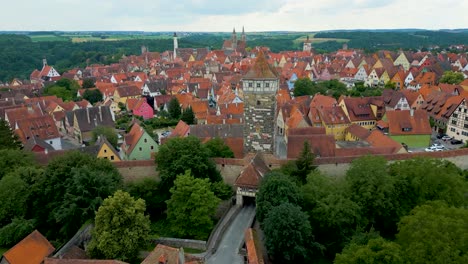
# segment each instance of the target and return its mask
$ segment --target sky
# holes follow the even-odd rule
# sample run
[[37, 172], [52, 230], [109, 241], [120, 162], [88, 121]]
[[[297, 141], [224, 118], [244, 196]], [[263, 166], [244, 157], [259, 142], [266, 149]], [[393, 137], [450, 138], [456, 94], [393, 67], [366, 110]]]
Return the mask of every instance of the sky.
[[304, 31], [309, 32], [325, 30], [348, 29], [389, 29], [408, 28], [441, 29], [468, 28], [468, 1], [458, 0], [295, 0], [174, 0], [43, 0], [0, 0], [1, 11], [0, 20], [0, 31], [51, 31], [55, 30], [66, 31], [160, 31], [229, 32], [235, 27], [239, 32], [244, 25], [246, 31]]

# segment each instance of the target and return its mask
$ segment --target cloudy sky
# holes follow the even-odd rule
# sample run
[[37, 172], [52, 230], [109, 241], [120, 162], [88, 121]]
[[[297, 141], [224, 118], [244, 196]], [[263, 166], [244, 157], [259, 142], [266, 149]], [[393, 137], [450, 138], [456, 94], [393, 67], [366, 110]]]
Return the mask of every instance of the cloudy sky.
[[231, 31], [235, 26], [239, 31], [244, 24], [246, 31], [275, 31], [279, 30], [298, 31], [314, 31], [334, 29], [372, 29], [417, 28], [435, 29], [446, 28], [468, 28], [468, 1], [457, 0], [294, 0], [171, 0], [43, 0], [1, 0], [0, 30], [23, 30], [27, 31], [50, 30], [78, 31], [83, 30], [114, 30], [151, 31]]

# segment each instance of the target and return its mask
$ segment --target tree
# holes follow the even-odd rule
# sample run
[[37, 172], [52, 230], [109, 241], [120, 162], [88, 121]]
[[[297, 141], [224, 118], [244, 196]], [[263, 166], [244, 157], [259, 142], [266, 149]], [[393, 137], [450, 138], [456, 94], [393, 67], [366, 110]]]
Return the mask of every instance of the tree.
[[[374, 225], [383, 232], [389, 227], [393, 233], [395, 231], [393, 227], [397, 220], [393, 214], [395, 210], [395, 199], [394, 194], [395, 192], [393, 179], [388, 175], [387, 168], [387, 162], [383, 157], [373, 156], [364, 156], [353, 161], [346, 174], [347, 191], [351, 199], [362, 208], [362, 216], [368, 221], [369, 225]], [[390, 223], [390, 227], [386, 225]]]
[[389, 81], [386, 83], [385, 84], [384, 88], [387, 89], [391, 89], [395, 90], [396, 88], [396, 84], [393, 82]]
[[94, 219], [96, 212], [105, 198], [111, 196], [122, 184], [122, 178], [118, 175], [104, 171], [96, 170], [85, 165], [85, 166], [72, 169], [71, 174], [72, 178], [65, 187], [66, 191], [61, 204], [53, 210], [53, 216], [56, 222], [60, 227], [60, 231], [64, 237], [71, 237], [88, 219]]
[[300, 154], [296, 161], [295, 162], [297, 170], [295, 172], [294, 171], [292, 176], [296, 178], [299, 183], [304, 184], [305, 184], [307, 180], [307, 176], [310, 172], [316, 168], [313, 164], [315, 157], [315, 156], [311, 151], [310, 145], [308, 141], [304, 141], [303, 149], [302, 149]]
[[16, 244], [29, 234], [35, 229], [35, 219], [26, 220], [22, 218], [13, 218], [10, 223], [0, 228], [0, 247], [10, 247]]
[[275, 263], [301, 263], [306, 261], [306, 257], [309, 251], [308, 249], [314, 244], [312, 241], [312, 230], [308, 220], [307, 214], [301, 211], [300, 207], [286, 202], [272, 208], [265, 220], [264, 219], [263, 229], [265, 237], [265, 245], [269, 254], [274, 257]]
[[274, 207], [284, 203], [288, 203], [298, 205], [301, 203], [302, 199], [300, 192], [298, 188], [295, 183], [291, 181], [288, 177], [281, 173], [275, 172], [271, 172], [265, 176], [261, 184], [258, 192], [256, 196], [256, 201], [257, 205], [256, 212], [256, 216], [259, 222], [263, 224], [263, 223], [271, 209]]
[[396, 195], [398, 204], [396, 208], [398, 217], [406, 216], [416, 205], [421, 205], [430, 200], [444, 200], [448, 205], [455, 206], [462, 206], [467, 204], [466, 195], [466, 190], [468, 189], [467, 182], [463, 177], [459, 168], [449, 161], [429, 158], [420, 157], [413, 159], [396, 162], [389, 166], [389, 173], [394, 178]]
[[405, 263], [403, 253], [401, 247], [397, 243], [391, 242], [385, 240], [381, 237], [372, 239], [365, 245], [359, 245], [355, 243], [352, 243], [345, 248], [341, 254], [337, 254], [335, 259], [334, 264], [352, 264], [356, 263], [369, 264], [394, 264]]
[[209, 178], [211, 182], [217, 182], [222, 180], [221, 176], [215, 165], [214, 161], [209, 158], [209, 150], [202, 144], [198, 138], [191, 136], [184, 138], [174, 138], [169, 140], [161, 146], [155, 158], [157, 169], [160, 173], [161, 181], [161, 191], [169, 190], [173, 185], [177, 175], [184, 174], [186, 170], [191, 170], [192, 175], [196, 178]]
[[[56, 228], [57, 219], [56, 217], [59, 213], [61, 206], [64, 202], [65, 195], [70, 192], [70, 188], [76, 188], [83, 191], [90, 186], [94, 187], [92, 182], [87, 183], [87, 186], [75, 186], [74, 170], [82, 167], [86, 167], [90, 170], [96, 172], [103, 172], [98, 174], [94, 173], [90, 174], [99, 177], [106, 173], [111, 179], [117, 179], [121, 182], [121, 176], [115, 166], [109, 161], [105, 159], [98, 159], [89, 155], [77, 151], [73, 151], [57, 157], [50, 161], [46, 168], [44, 175], [44, 180], [38, 184], [37, 189], [40, 190], [34, 203], [35, 209], [35, 217], [38, 221], [39, 227], [43, 230], [47, 230], [46, 236], [50, 239], [70, 239], [63, 234], [75, 233], [78, 229], [66, 231]], [[99, 180], [90, 178], [87, 180], [98, 182]], [[80, 221], [90, 220], [81, 217]], [[77, 206], [77, 204], [73, 204], [69, 206]]]
[[397, 241], [405, 251], [409, 263], [417, 264], [422, 263], [468, 263], [468, 210], [464, 208], [449, 207], [446, 203], [439, 201], [435, 201], [417, 207], [411, 211], [410, 215], [403, 217], [399, 224], [399, 232], [397, 235]]
[[440, 77], [439, 83], [455, 84], [459, 84], [464, 80], [464, 76], [463, 73], [459, 72], [447, 71], [446, 70], [441, 78]]
[[177, 98], [175, 97], [174, 97], [169, 101], [168, 106], [168, 111], [171, 118], [176, 119], [178, 120], [181, 116], [181, 107], [179, 102]]
[[162, 215], [166, 209], [165, 196], [161, 194], [160, 184], [158, 180], [151, 178], [146, 178], [136, 181], [128, 182], [125, 187], [125, 191], [127, 191], [132, 197], [144, 199], [146, 203], [146, 210], [152, 219], [155, 219]]
[[191, 107], [189, 106], [183, 111], [181, 117], [180, 117], [182, 121], [183, 121], [189, 125], [195, 124], [195, 116], [193, 111]]
[[98, 89], [87, 89], [83, 94], [83, 98], [90, 102], [93, 105], [98, 102], [103, 101], [103, 96], [102, 92]]
[[0, 149], [0, 179], [7, 174], [11, 172], [20, 167], [30, 166], [34, 166], [35, 163], [31, 154], [21, 150], [11, 149]]
[[14, 174], [8, 174], [0, 180], [0, 227], [4, 224], [8, 223], [15, 217], [24, 217], [26, 210], [26, 204], [29, 192], [27, 184], [20, 178], [15, 176]]
[[22, 148], [22, 145], [18, 138], [18, 137], [11, 129], [8, 123], [8, 122], [3, 119], [0, 118], [0, 150], [7, 149], [14, 149], [18, 150]]
[[72, 101], [77, 98], [77, 93], [80, 87], [78, 83], [76, 81], [64, 78], [63, 78], [59, 80], [54, 84], [45, 87], [44, 92], [45, 95], [54, 95], [64, 100], [65, 101]]
[[83, 78], [82, 88], [86, 89], [90, 88], [94, 88], [95, 87], [95, 83], [94, 79], [89, 78], [85, 78], [84, 80]]
[[92, 257], [111, 259], [117, 259], [125, 261], [129, 260], [133, 260], [138, 256], [139, 250], [146, 242], [148, 238], [148, 233], [150, 230], [150, 224], [149, 217], [145, 215], [145, 201], [141, 199], [136, 200], [127, 193], [119, 190], [114, 195], [105, 199], [96, 214], [95, 222], [95, 226], [92, 232], [92, 239], [88, 246], [88, 251]]
[[212, 139], [211, 139], [204, 144], [208, 149], [210, 152], [209, 156], [215, 158], [213, 157], [224, 158], [234, 158], [234, 154], [230, 148], [230, 147], [226, 145], [222, 139], [217, 137]]
[[295, 98], [296, 97], [306, 95], [313, 95], [313, 89], [315, 85], [310, 79], [311, 78], [300, 78], [295, 81], [294, 86], [293, 94]]
[[192, 176], [188, 170], [185, 174], [177, 176], [177, 178], [174, 182], [174, 187], [171, 188], [171, 197], [167, 202], [167, 218], [171, 224], [171, 230], [181, 238], [193, 238], [203, 240], [207, 239], [213, 227], [213, 222], [212, 218], [220, 201], [210, 189], [210, 183], [208, 179], [197, 179]]
[[103, 126], [96, 126], [92, 131], [92, 141], [93, 143], [96, 142], [99, 136], [104, 136], [114, 148], [117, 148], [118, 146], [118, 136], [114, 128], [113, 127]]

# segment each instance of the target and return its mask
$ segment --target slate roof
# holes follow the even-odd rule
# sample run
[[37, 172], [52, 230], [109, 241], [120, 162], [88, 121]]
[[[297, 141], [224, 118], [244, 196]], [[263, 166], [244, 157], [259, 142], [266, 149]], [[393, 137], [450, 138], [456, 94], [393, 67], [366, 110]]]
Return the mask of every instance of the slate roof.
[[9, 264], [41, 264], [45, 257], [49, 256], [55, 249], [50, 243], [39, 231], [35, 230], [30, 234], [18, 243], [12, 248], [3, 254], [3, 255]]
[[78, 123], [79, 129], [80, 127], [81, 132], [87, 132], [92, 130], [98, 126], [104, 126], [113, 127], [115, 126], [111, 110], [109, 106], [97, 106], [99, 107], [94, 107], [82, 109], [78, 109], [74, 111]]

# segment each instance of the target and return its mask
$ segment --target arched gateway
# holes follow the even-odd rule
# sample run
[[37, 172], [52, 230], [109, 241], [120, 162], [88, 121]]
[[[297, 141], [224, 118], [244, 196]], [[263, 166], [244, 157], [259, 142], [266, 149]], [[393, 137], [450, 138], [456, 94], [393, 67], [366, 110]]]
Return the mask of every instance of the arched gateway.
[[235, 182], [235, 186], [237, 187], [236, 194], [236, 204], [241, 205], [255, 203], [255, 198], [258, 191], [259, 186], [265, 174], [271, 171], [265, 162], [261, 153], [257, 153], [253, 159], [251, 160], [249, 164], [245, 166], [238, 177]]

